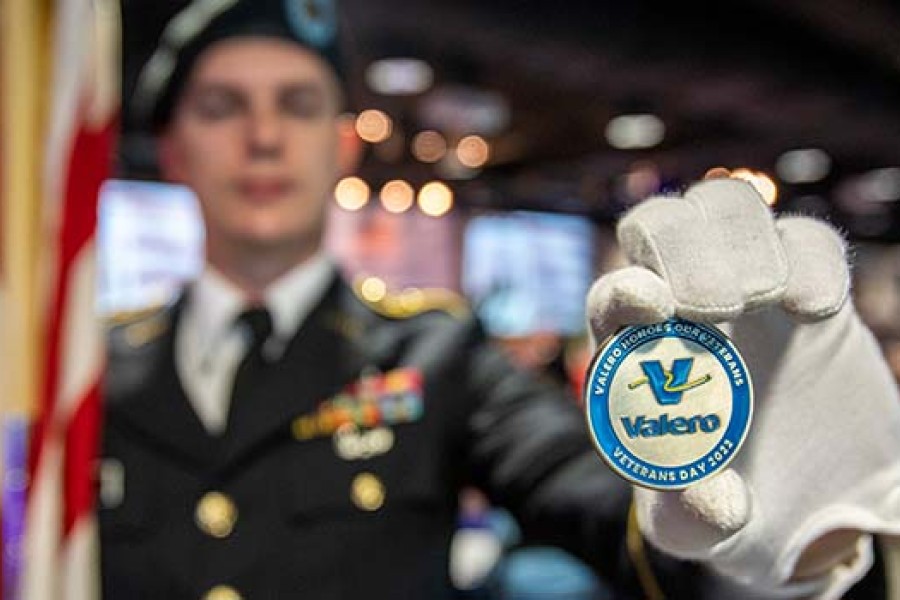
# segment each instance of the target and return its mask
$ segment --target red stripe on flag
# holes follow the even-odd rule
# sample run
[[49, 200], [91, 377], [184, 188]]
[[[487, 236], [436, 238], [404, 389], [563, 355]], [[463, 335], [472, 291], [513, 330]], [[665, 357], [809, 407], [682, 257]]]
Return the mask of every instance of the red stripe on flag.
[[[87, 244], [93, 239], [96, 229], [98, 198], [101, 185], [108, 177], [118, 123], [112, 121], [100, 130], [92, 131], [80, 128], [74, 138], [69, 157], [62, 207], [57, 234], [55, 288], [51, 292], [52, 298], [48, 318], [45, 372], [39, 419], [36, 426], [32, 448], [31, 470], [33, 475], [40, 464], [41, 454], [52, 426], [61, 427], [63, 431], [58, 432], [65, 440], [66, 448], [78, 448], [78, 453], [72, 456], [66, 455], [66, 474], [79, 472], [85, 479], [76, 485], [93, 485], [93, 467], [97, 447], [98, 423], [86, 424], [83, 420], [89, 417], [99, 419], [98, 382], [94, 382], [84, 397], [78, 399], [71, 423], [59, 423], [57, 401], [66, 361], [72, 359], [62, 355], [63, 328], [67, 320], [96, 319], [95, 305], [74, 307], [78, 314], [66, 314], [69, 292], [73, 284], [72, 271], [75, 260]], [[66, 477], [65, 535], [78, 517], [94, 505], [89, 488], [79, 491], [70, 490], [68, 484], [76, 481]], [[78, 501], [70, 507], [69, 499]]]
[[79, 518], [93, 510], [96, 493], [94, 466], [97, 457], [101, 420], [100, 386], [98, 382], [80, 402], [70, 421], [66, 434], [64, 449], [64, 509], [63, 514], [64, 536], [70, 534]]

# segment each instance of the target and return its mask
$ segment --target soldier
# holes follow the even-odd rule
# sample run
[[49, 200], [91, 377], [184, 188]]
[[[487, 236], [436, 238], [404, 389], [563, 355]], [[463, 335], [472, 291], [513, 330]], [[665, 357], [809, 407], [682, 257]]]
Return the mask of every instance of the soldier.
[[[559, 394], [515, 370], [487, 344], [476, 322], [460, 303], [387, 300], [373, 304], [358, 299], [321, 250], [326, 205], [337, 178], [352, 171], [360, 148], [346, 117], [334, 5], [316, 0], [198, 0], [173, 19], [141, 77], [136, 103], [159, 133], [159, 160], [166, 178], [190, 186], [198, 196], [206, 226], [206, 268], [172, 308], [120, 325], [112, 333], [99, 506], [104, 596], [112, 599], [449, 598], [447, 559], [460, 487], [473, 482], [517, 515], [528, 537], [562, 545], [588, 561], [627, 597], [668, 597], [837, 596], [858, 580], [871, 564], [871, 532], [897, 528], [898, 399], [875, 346], [846, 300], [847, 274], [842, 242], [825, 225], [800, 219], [776, 222], [748, 186], [732, 180], [706, 182], [690, 189], [683, 200], [653, 200], [639, 206], [620, 227], [621, 242], [636, 265], [599, 280], [587, 306], [593, 332], [601, 339], [622, 324], [660, 321], [676, 314], [714, 322], [733, 320], [735, 340], [746, 351], [762, 406], [749, 445], [733, 470], [682, 493], [633, 492], [596, 457], [579, 411]], [[644, 543], [642, 533], [656, 546], [684, 560], [671, 560]], [[866, 427], [870, 440], [853, 434]]]

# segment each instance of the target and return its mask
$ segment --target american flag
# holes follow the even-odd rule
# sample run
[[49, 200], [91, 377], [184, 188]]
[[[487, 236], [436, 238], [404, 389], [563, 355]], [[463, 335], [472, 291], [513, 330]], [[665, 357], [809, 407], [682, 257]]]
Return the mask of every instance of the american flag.
[[100, 382], [104, 363], [103, 336], [95, 305], [95, 236], [98, 194], [102, 183], [109, 175], [117, 129], [119, 94], [119, 13], [117, 0], [53, 0], [50, 13], [51, 29], [45, 135], [41, 168], [39, 270], [38, 302], [42, 341], [38, 362], [41, 381], [37, 396], [31, 446], [30, 482], [23, 543], [24, 567], [17, 598], [24, 600], [85, 600], [99, 597], [96, 524], [93, 513], [95, 469], [100, 423]]

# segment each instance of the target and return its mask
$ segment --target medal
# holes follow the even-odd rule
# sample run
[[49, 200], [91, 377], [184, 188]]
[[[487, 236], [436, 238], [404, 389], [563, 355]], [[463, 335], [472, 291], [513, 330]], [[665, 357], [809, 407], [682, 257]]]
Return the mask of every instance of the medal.
[[637, 485], [662, 490], [681, 490], [721, 471], [736, 455], [748, 432], [751, 419], [753, 394], [749, 373], [740, 354], [727, 336], [714, 326], [677, 319], [659, 323], [627, 327], [608, 340], [596, 355], [590, 366], [584, 392], [584, 402], [588, 427], [598, 453], [617, 474]]

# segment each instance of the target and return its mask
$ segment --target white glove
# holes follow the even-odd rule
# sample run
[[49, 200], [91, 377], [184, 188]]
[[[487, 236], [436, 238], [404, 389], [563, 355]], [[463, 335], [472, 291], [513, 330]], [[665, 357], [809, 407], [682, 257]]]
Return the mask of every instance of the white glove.
[[801, 217], [775, 219], [750, 184], [734, 179], [715, 179], [696, 184], [681, 198], [651, 198], [631, 210], [618, 224], [619, 243], [634, 266], [603, 276], [588, 295], [588, 317], [595, 340], [601, 341], [624, 325], [657, 322], [675, 316], [722, 324], [747, 362], [755, 392], [754, 418], [747, 441], [729, 469], [682, 492], [634, 491], [638, 518], [644, 536], [657, 547], [677, 557], [703, 561], [718, 572], [767, 596], [814, 593], [822, 597], [838, 597], [866, 571], [870, 557], [863, 539], [855, 569], [836, 565], [829, 575], [802, 587], [787, 585], [802, 552], [820, 536], [837, 528], [900, 534], [900, 403], [894, 382], [877, 345], [848, 300], [849, 278], [843, 239], [825, 223]]

